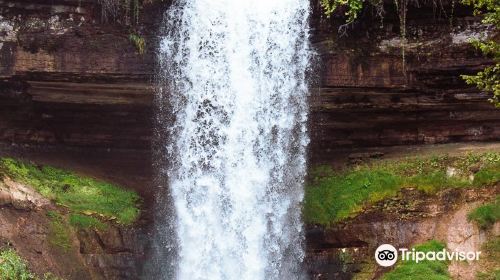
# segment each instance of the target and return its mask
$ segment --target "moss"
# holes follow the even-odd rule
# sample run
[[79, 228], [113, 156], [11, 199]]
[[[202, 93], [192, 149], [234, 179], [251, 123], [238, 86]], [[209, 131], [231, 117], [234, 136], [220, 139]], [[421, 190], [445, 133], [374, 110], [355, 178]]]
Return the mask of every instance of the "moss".
[[412, 187], [430, 194], [435, 193], [446, 188], [481, 187], [497, 184], [500, 180], [500, 153], [490, 153], [476, 154], [472, 153], [453, 157], [445, 155], [441, 156], [407, 158], [402, 160], [392, 160], [378, 161], [353, 167], [342, 171], [333, 171], [329, 166], [320, 166], [313, 169], [310, 173], [310, 179], [306, 187], [303, 213], [306, 222], [316, 224], [329, 225], [355, 215], [369, 205], [397, 195], [402, 188]]
[[[385, 274], [382, 278], [384, 280], [434, 280], [442, 280], [451, 279], [448, 273], [448, 262], [444, 261], [430, 261], [426, 260], [417, 262], [409, 260], [407, 261], [400, 261], [395, 269]], [[439, 241], [431, 240], [431, 241], [418, 245], [414, 247], [416, 251], [428, 252], [432, 251], [436, 252], [444, 249], [445, 245]]]
[[48, 211], [47, 214], [50, 220], [48, 240], [51, 245], [62, 250], [66, 251], [70, 249], [72, 245], [70, 237], [69, 228], [67, 223], [65, 219], [62, 215], [55, 211]]
[[487, 229], [493, 226], [496, 222], [500, 220], [500, 196], [497, 196], [494, 202], [488, 203], [477, 208], [472, 211], [468, 214], [468, 220], [476, 222], [481, 229]]
[[78, 214], [71, 214], [69, 218], [69, 221], [71, 225], [77, 228], [82, 229], [89, 229], [89, 228], [93, 229], [106, 230], [108, 226], [104, 223], [95, 217]]
[[312, 223], [327, 224], [338, 221], [351, 216], [360, 211], [365, 203], [379, 201], [386, 197], [393, 196], [397, 193], [401, 184], [401, 179], [384, 170], [371, 170], [367, 168], [360, 168], [362, 169], [349, 171], [343, 174], [333, 174], [319, 179], [311, 186], [307, 186], [304, 208], [304, 216], [307, 222]]
[[140, 212], [138, 208], [140, 198], [135, 192], [131, 191], [125, 190], [115, 185], [90, 178], [80, 176], [74, 173], [48, 166], [39, 166], [29, 163], [22, 162], [11, 158], [0, 158], [0, 173], [9, 176], [13, 179], [31, 186], [44, 196], [50, 199], [59, 205], [65, 207], [75, 214], [83, 214], [91, 216], [97, 216], [106, 220], [112, 220], [124, 225], [131, 225], [138, 217]]

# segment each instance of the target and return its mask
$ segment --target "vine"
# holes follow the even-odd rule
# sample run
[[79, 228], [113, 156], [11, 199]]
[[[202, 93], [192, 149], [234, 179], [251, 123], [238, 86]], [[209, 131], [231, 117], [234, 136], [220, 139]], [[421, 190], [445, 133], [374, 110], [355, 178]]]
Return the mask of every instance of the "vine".
[[407, 1], [409, 0], [394, 0], [395, 6], [398, 13], [398, 15], [400, 23], [401, 49], [402, 61], [403, 73], [406, 78], [406, 49], [405, 51], [406, 43], [406, 38], [407, 6]]
[[141, 8], [144, 3], [150, 3], [155, 0], [97, 0], [101, 7], [101, 14], [103, 22], [117, 21], [121, 21], [127, 25], [133, 25], [138, 24], [139, 20], [140, 12]]

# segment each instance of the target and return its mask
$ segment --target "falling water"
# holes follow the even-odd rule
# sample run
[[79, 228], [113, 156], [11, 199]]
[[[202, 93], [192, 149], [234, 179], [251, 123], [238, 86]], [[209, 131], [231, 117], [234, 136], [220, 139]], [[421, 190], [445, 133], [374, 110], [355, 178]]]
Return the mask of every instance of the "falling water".
[[163, 224], [173, 224], [176, 245], [175, 279], [239, 279], [301, 279], [301, 265], [304, 255], [301, 216], [302, 187], [305, 174], [307, 137], [306, 124], [308, 112], [307, 100], [308, 92], [305, 76], [310, 57], [308, 31], [309, 0], [178, 0], [167, 12], [164, 23], [164, 35], [161, 39], [159, 55], [160, 69], [160, 88], [156, 97], [159, 120], [160, 141], [167, 163], [161, 167], [166, 177], [174, 206], [175, 218], [165, 214]]

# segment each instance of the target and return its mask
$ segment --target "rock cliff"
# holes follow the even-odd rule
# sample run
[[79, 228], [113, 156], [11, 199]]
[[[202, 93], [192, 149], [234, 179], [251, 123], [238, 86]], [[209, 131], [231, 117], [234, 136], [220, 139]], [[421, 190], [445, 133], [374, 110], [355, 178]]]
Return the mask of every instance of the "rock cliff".
[[[342, 19], [323, 17], [318, 4], [313, 0], [312, 41], [318, 55], [313, 63], [314, 72], [311, 77], [311, 156], [314, 161], [328, 160], [334, 150], [344, 148], [472, 141], [491, 141], [500, 139], [500, 112], [486, 101], [487, 96], [466, 85], [459, 76], [474, 72], [492, 62], [468, 45], [467, 38], [484, 36], [488, 32], [471, 13], [469, 8], [443, 1], [438, 5], [432, 2], [409, 6], [406, 23], [406, 44], [400, 37], [401, 24], [391, 1], [384, 4], [385, 13], [382, 19], [370, 8], [365, 9], [358, 22], [338, 31]], [[132, 27], [103, 22], [97, 1], [58, 0], [48, 6], [44, 1], [32, 0], [14, 1], [0, 0], [0, 141], [9, 143], [50, 144], [83, 147], [149, 149], [153, 130], [152, 111], [152, 99], [155, 64], [155, 50], [162, 11], [169, 5], [165, 2], [146, 4], [141, 14], [140, 24]], [[145, 38], [147, 45], [146, 52], [140, 55], [128, 37], [132, 30]]]
[[[465, 84], [459, 75], [473, 73], [492, 62], [470, 46], [466, 38], [484, 36], [489, 30], [479, 25], [479, 19], [473, 16], [470, 9], [448, 1], [440, 1], [439, 5], [431, 1], [410, 5], [406, 24], [407, 42], [400, 38], [401, 25], [391, 0], [384, 4], [384, 19], [378, 18], [373, 8], [367, 8], [355, 24], [342, 27], [342, 19], [334, 16], [331, 20], [323, 17], [317, 1], [312, 0], [313, 14], [311, 21], [313, 46], [317, 54], [312, 64], [311, 85], [310, 155], [313, 163], [330, 161], [336, 150], [369, 147], [476, 141], [500, 141], [500, 111], [487, 102], [488, 96]], [[51, 145], [69, 147], [84, 151], [88, 148], [140, 150], [138, 162], [151, 166], [147, 157], [151, 145], [154, 124], [152, 108], [157, 37], [162, 14], [169, 1], [145, 4], [138, 24], [132, 27], [103, 21], [98, 0], [51, 0], [0, 0], [0, 142], [15, 145]], [[313, 228], [309, 230], [309, 255], [314, 261], [311, 271], [315, 275], [341, 271], [352, 272], [358, 268], [339, 268], [338, 252], [344, 247], [366, 252], [383, 234], [407, 244], [418, 241], [416, 227], [435, 229], [440, 221], [450, 224], [448, 211], [463, 218], [463, 208], [420, 211], [432, 215], [425, 219], [394, 220], [389, 215], [375, 219], [366, 215], [352, 222], [327, 231]], [[137, 273], [131, 251], [137, 250], [123, 245], [123, 239], [134, 238], [133, 233], [110, 232], [116, 236], [100, 236], [96, 233], [79, 232], [74, 241], [79, 243], [78, 263], [93, 267], [92, 271], [82, 268], [84, 279], [91, 273], [111, 279], [120, 277], [123, 271]], [[9, 221], [0, 224], [0, 229], [12, 233], [12, 227], [33, 234], [45, 233], [46, 228], [39, 229], [18, 223], [31, 219], [48, 220], [45, 216], [32, 211], [24, 212], [14, 208], [12, 195], [3, 195], [0, 189], [0, 220]], [[128, 38], [131, 33], [139, 34], [146, 39], [146, 51], [142, 55]], [[36, 250], [22, 253], [34, 261], [40, 253]], [[16, 239], [11, 235], [15, 242], [21, 243], [30, 238], [28, 234]], [[463, 201], [468, 194], [461, 194], [457, 200]], [[481, 201], [485, 198], [479, 195], [473, 201]], [[89, 155], [84, 152], [79, 154], [82, 159]], [[402, 237], [396, 234], [401, 231], [408, 234]], [[428, 237], [444, 236], [442, 232]], [[113, 164], [123, 159], [121, 154]], [[381, 226], [385, 230], [376, 235]], [[120, 263], [112, 263], [115, 257]]]

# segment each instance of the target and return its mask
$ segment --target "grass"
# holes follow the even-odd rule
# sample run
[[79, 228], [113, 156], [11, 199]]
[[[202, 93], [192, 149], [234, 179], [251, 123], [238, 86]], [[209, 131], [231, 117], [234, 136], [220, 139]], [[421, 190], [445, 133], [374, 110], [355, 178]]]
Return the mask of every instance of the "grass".
[[481, 229], [487, 229], [492, 227], [496, 222], [500, 220], [500, 196], [497, 196], [493, 202], [480, 206], [472, 211], [468, 215], [468, 220], [476, 222]]
[[106, 230], [107, 228], [107, 224], [94, 217], [78, 214], [71, 214], [69, 218], [69, 221], [72, 226], [76, 228], [86, 229], [90, 228], [102, 230]]
[[[407, 261], [402, 261], [398, 263], [395, 269], [385, 274], [382, 278], [384, 280], [444, 280], [451, 279], [448, 273], [448, 262], [435, 260], [433, 261], [424, 260], [417, 263], [409, 260]], [[416, 251], [428, 252], [432, 251], [436, 252], [444, 249], [445, 245], [438, 241], [432, 240], [414, 247]]]
[[41, 278], [32, 273], [29, 269], [26, 261], [21, 258], [13, 249], [9, 249], [0, 251], [0, 279], [5, 280], [62, 280], [50, 273], [47, 273]]
[[93, 216], [100, 219], [117, 221], [118, 224], [128, 225], [132, 224], [139, 216], [139, 197], [135, 192], [131, 191], [125, 190], [115, 185], [90, 178], [80, 176], [74, 173], [48, 166], [39, 166], [29, 163], [22, 162], [11, 158], [0, 158], [0, 175], [6, 175], [17, 181], [31, 186], [44, 196], [50, 199], [59, 205], [68, 208], [72, 214], [78, 214], [81, 216], [76, 218], [75, 224], [88, 224], [90, 218], [86, 221], [82, 221], [81, 215]]
[[[471, 153], [459, 156], [441, 156], [408, 158], [403, 160], [392, 160], [378, 161], [353, 167], [342, 171], [335, 171], [327, 166], [320, 166], [312, 170], [309, 174], [310, 178], [306, 187], [303, 213], [306, 222], [312, 224], [319, 224], [327, 226], [350, 217], [354, 216], [367, 206], [387, 198], [396, 196], [402, 188], [411, 187], [432, 194], [446, 188], [479, 187], [493, 185], [500, 182], [500, 152], [478, 154]], [[474, 175], [473, 179], [469, 176]]]

